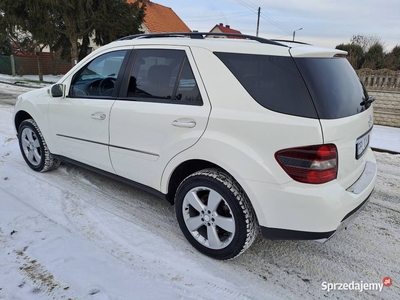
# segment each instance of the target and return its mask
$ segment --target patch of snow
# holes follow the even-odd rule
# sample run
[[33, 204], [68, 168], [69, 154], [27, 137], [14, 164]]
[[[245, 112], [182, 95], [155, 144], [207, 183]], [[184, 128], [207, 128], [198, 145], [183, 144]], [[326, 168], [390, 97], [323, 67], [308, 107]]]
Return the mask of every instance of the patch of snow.
[[[59, 81], [62, 77], [64, 75], [43, 75], [43, 80], [47, 82], [55, 83]], [[36, 81], [39, 80], [39, 76], [37, 75], [23, 75], [22, 77], [25, 79], [32, 80]]]
[[57, 82], [61, 79], [63, 75], [53, 76], [55, 75], [44, 75], [43, 78], [44, 82], [39, 82], [39, 79], [38, 75], [33, 75], [15, 76], [0, 74], [0, 82], [12, 84], [17, 86], [32, 87], [43, 87]]
[[374, 125], [372, 132], [372, 136], [370, 144], [371, 147], [384, 150], [388, 150], [400, 153], [400, 128], [391, 127], [376, 125]]

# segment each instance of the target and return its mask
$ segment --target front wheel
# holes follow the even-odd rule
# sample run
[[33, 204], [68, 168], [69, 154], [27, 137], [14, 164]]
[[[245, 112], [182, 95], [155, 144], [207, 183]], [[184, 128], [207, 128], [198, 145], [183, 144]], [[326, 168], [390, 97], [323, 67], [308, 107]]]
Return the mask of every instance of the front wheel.
[[51, 170], [57, 168], [60, 164], [60, 160], [55, 158], [50, 152], [39, 128], [36, 123], [33, 119], [27, 119], [20, 124], [18, 132], [19, 144], [22, 155], [29, 167], [35, 171], [39, 172], [43, 172]]
[[252, 206], [248, 198], [241, 188], [233, 178], [224, 172], [217, 169], [206, 169], [197, 172], [191, 175], [184, 180], [179, 187], [176, 194], [175, 208], [178, 222], [183, 233], [190, 243], [199, 251], [204, 254], [216, 259], [223, 260], [231, 259], [243, 253], [254, 241], [258, 233], [258, 223]]

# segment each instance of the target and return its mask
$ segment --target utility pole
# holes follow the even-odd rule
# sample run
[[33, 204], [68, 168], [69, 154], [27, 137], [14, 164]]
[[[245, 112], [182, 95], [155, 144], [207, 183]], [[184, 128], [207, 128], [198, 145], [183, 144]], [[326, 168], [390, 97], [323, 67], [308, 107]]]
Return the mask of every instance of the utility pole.
[[258, 11], [257, 26], [256, 33], [257, 38], [259, 34], [259, 29], [260, 17], [261, 9], [259, 6]]

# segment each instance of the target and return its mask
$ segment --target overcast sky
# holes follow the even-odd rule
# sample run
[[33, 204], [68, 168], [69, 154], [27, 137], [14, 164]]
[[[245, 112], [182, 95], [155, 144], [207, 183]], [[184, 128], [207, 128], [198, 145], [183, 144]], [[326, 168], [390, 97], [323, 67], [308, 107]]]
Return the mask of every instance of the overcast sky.
[[341, 43], [348, 43], [351, 37], [356, 34], [369, 35], [378, 35], [384, 43], [386, 51], [391, 51], [395, 45], [400, 45], [400, 0], [274, 0], [155, 0], [155, 2], [172, 8], [192, 30], [205, 31], [211, 30], [214, 25], [221, 23], [227, 24], [243, 33], [256, 35], [257, 9], [261, 6], [260, 31], [259, 35], [268, 38], [292, 39], [293, 30], [304, 28], [296, 33], [296, 40], [327, 47], [334, 47]]

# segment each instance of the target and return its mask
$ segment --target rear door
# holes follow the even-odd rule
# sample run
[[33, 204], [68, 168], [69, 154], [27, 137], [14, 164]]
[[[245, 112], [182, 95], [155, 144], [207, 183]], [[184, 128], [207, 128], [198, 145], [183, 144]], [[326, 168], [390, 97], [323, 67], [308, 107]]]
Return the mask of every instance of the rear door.
[[137, 46], [134, 56], [127, 69], [119, 97], [113, 106], [111, 113], [110, 126], [110, 156], [116, 174], [159, 190], [162, 173], [166, 165], [174, 156], [195, 144], [206, 129], [211, 107], [191, 53], [189, 47], [181, 47], [165, 46], [161, 47]]

